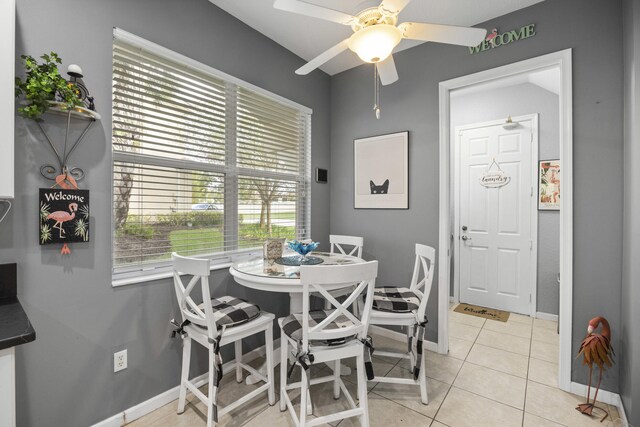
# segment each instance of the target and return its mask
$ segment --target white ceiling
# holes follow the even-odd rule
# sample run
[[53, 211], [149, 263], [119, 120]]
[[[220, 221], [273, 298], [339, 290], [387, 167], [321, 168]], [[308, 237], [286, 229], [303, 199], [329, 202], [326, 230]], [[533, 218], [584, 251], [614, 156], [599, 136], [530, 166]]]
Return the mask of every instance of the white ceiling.
[[480, 92], [490, 91], [491, 90], [519, 85], [526, 83], [531, 83], [559, 96], [560, 86], [560, 71], [558, 67], [554, 67], [544, 70], [524, 73], [489, 81], [485, 83], [477, 84], [452, 91], [451, 96], [458, 97]]
[[[297, 55], [308, 61], [351, 35], [352, 31], [350, 27], [338, 24], [274, 9], [272, 0], [209, 0], [216, 5]], [[467, 26], [471, 26], [543, 1], [538, 0], [414, 0], [399, 14], [399, 22], [423, 22]], [[366, 8], [378, 5], [380, 0], [307, 0], [305, 1], [348, 13], [353, 15]], [[328, 74], [333, 75], [362, 64], [353, 52], [347, 50], [320, 68]], [[400, 51], [423, 43], [418, 41], [403, 40], [394, 51]]]

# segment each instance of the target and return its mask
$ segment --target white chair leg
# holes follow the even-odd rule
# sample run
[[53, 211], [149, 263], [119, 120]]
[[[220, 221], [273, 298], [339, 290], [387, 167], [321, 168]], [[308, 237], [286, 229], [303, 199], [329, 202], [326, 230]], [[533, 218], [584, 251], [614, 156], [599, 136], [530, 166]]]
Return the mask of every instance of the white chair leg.
[[269, 384], [268, 393], [268, 397], [269, 405], [272, 406], [275, 404], [274, 383], [274, 375], [273, 352], [273, 330], [270, 324], [265, 331], [266, 360], [267, 366], [267, 379]]
[[183, 414], [186, 402], [186, 392], [187, 394], [186, 382], [189, 377], [190, 364], [191, 344], [191, 339], [188, 335], [182, 339], [183, 348], [181, 380], [178, 403], [178, 414]]
[[325, 298], [324, 303], [324, 308], [325, 310], [329, 310], [333, 308], [332, 307], [331, 303], [327, 300]]
[[287, 382], [287, 376], [288, 354], [288, 342], [281, 329], [280, 350], [281, 354], [280, 373], [280, 410], [283, 411], [287, 410], [285, 398]]
[[[408, 369], [412, 370], [416, 363], [413, 353], [409, 348], [408, 350], [410, 357], [410, 368]], [[406, 330], [407, 338], [407, 344], [411, 341], [412, 335], [413, 335], [411, 326], [405, 326]]]
[[334, 399], [336, 399], [336, 400], [340, 398], [340, 383], [339, 385], [340, 374], [341, 360], [339, 359], [335, 361], [334, 362], [334, 368], [333, 366], [334, 374], [333, 395]]
[[427, 384], [425, 368], [426, 362], [425, 364], [426, 355], [423, 347], [423, 351], [421, 359], [420, 368], [419, 380], [421, 396], [421, 400], [423, 404], [428, 405], [429, 401], [428, 402], [428, 397]]
[[367, 379], [365, 375], [364, 357], [365, 356], [361, 355], [356, 357], [357, 369], [357, 381], [358, 391], [359, 407], [363, 410], [363, 414], [361, 417], [361, 425], [364, 427], [368, 427], [369, 425], [368, 399], [367, 392]]
[[[313, 411], [313, 406], [310, 394], [310, 389], [308, 385], [307, 392], [307, 412], [306, 410], [307, 415], [312, 415]], [[310, 378], [308, 378], [309, 383], [310, 382]]]
[[236, 374], [236, 381], [240, 384], [243, 380], [243, 370], [240, 364], [242, 363], [242, 342], [243, 341], [239, 340], [234, 342], [235, 352]]
[[308, 411], [308, 407], [309, 391], [307, 371], [301, 367], [301, 382], [300, 395], [301, 397], [300, 410], [299, 427], [306, 427], [306, 419]]
[[207, 427], [213, 427], [216, 423], [213, 421], [214, 405], [216, 401], [216, 393], [214, 392], [215, 376], [215, 357], [213, 345], [209, 345], [208, 351], [209, 353], [209, 361], [208, 384], [208, 390], [207, 413]]

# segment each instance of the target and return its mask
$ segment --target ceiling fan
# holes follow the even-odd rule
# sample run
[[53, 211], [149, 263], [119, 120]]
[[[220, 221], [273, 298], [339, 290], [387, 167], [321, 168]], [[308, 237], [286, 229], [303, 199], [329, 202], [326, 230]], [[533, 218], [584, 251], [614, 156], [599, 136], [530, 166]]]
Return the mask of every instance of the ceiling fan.
[[392, 54], [393, 50], [403, 38], [467, 46], [476, 46], [484, 40], [487, 32], [485, 29], [426, 23], [405, 22], [397, 25], [398, 15], [411, 0], [383, 0], [379, 6], [364, 9], [354, 16], [338, 11], [298, 0], [275, 0], [274, 8], [281, 10], [326, 20], [351, 26], [354, 32], [351, 36], [325, 51], [297, 70], [296, 74], [304, 76], [347, 49], [353, 50], [364, 62], [375, 64], [382, 85], [388, 85], [398, 80], [398, 76]]

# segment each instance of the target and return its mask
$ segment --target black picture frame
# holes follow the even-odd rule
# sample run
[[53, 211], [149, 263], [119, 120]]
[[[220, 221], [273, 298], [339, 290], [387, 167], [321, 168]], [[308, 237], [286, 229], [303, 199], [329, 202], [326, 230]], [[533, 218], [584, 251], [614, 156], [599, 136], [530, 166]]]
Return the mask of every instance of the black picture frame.
[[409, 210], [409, 131], [402, 131], [392, 133], [354, 139], [353, 157], [354, 163], [353, 183], [354, 195], [354, 209], [380, 209]]
[[79, 242], [89, 242], [90, 230], [89, 190], [50, 188], [40, 188], [39, 193], [39, 237], [40, 245]]
[[328, 181], [328, 170], [326, 169], [320, 168], [316, 168], [316, 174], [315, 179], [316, 183], [327, 183]]

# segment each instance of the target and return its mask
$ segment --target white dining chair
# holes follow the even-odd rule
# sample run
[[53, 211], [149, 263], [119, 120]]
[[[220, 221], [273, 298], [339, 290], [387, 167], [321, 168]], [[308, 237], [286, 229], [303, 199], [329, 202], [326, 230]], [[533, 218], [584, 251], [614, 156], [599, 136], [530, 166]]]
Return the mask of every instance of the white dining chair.
[[362, 256], [363, 244], [363, 237], [342, 235], [330, 235], [329, 239], [330, 241], [330, 254], [338, 253], [338, 252], [344, 255], [348, 255], [355, 256], [359, 258], [363, 257]]
[[[409, 287], [385, 287], [375, 288], [370, 325], [403, 326], [407, 329], [408, 348], [410, 350], [406, 353], [399, 353], [376, 350], [376, 355], [410, 359], [410, 363], [413, 378], [383, 377], [376, 377], [372, 381], [420, 386], [421, 400], [423, 404], [428, 404], [428, 395], [425, 371], [425, 355], [423, 349], [424, 337], [427, 320], [426, 315], [426, 309], [433, 281], [436, 252], [434, 248], [416, 243], [415, 250], [416, 255], [413, 274]], [[422, 279], [420, 279], [422, 269]]]
[[[330, 241], [330, 254], [339, 254], [359, 257], [362, 258], [362, 254], [364, 241], [363, 237], [342, 235], [330, 235], [329, 239]], [[331, 295], [335, 297], [340, 297], [349, 294], [352, 289], [347, 287], [348, 288], [341, 289], [331, 292]], [[326, 309], [331, 309], [331, 304], [325, 300], [324, 307]], [[353, 307], [357, 309], [357, 305]]]
[[[367, 336], [367, 332], [378, 265], [377, 260], [365, 263], [331, 266], [301, 266], [300, 271], [300, 279], [303, 290], [302, 312], [292, 314], [279, 320], [281, 331], [281, 366], [280, 411], [289, 410], [296, 426], [304, 427], [328, 423], [351, 417], [360, 417], [361, 425], [368, 426], [369, 420], [367, 394], [367, 377], [373, 375], [370, 356], [371, 343]], [[333, 381], [333, 390], [334, 398], [338, 399], [342, 390], [352, 409], [307, 419], [307, 404], [309, 386], [313, 385]], [[340, 377], [340, 360], [348, 357], [356, 357], [359, 405], [357, 405]], [[308, 371], [310, 364], [333, 362], [334, 375], [310, 379]], [[339, 285], [357, 283], [345, 302], [338, 302], [328, 291]], [[333, 309], [309, 311], [311, 293], [319, 293], [331, 303]], [[291, 349], [294, 355], [292, 369], [296, 364], [301, 367], [301, 381], [287, 384], [287, 364]], [[300, 411], [298, 417], [287, 391], [300, 387]], [[361, 315], [354, 315], [349, 310], [349, 306], [362, 300]]]
[[[175, 332], [183, 338], [182, 369], [178, 403], [178, 413], [184, 413], [187, 389], [191, 392], [207, 406], [207, 427], [215, 425], [220, 417], [266, 391], [270, 406], [275, 404], [273, 373], [273, 325], [274, 315], [261, 311], [258, 306], [238, 298], [227, 296], [211, 298], [209, 287], [210, 263], [208, 259], [188, 258], [172, 253], [174, 286], [179, 306], [182, 322], [171, 321], [177, 328]], [[232, 367], [236, 372], [236, 381], [241, 382], [243, 378], [243, 369], [263, 381], [263, 385], [222, 408], [217, 408], [217, 392], [223, 373], [222, 359], [220, 353], [221, 346], [235, 343], [235, 363]], [[208, 395], [203, 394], [189, 378], [190, 357], [192, 340], [207, 348], [209, 357], [208, 388]], [[266, 357], [267, 369], [266, 376], [246, 364], [242, 363], [242, 339], [262, 332], [265, 334]], [[201, 286], [202, 303], [197, 304], [190, 295], [199, 282]], [[182, 275], [191, 276], [185, 286]]]

